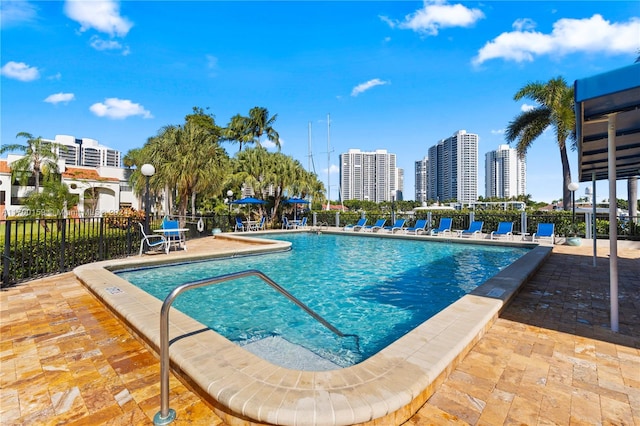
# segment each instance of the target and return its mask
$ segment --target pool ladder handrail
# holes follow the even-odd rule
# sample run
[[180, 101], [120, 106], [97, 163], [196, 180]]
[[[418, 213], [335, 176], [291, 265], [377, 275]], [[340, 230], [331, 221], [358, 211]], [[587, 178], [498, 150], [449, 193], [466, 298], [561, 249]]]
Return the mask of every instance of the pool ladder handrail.
[[262, 272], [258, 270], [248, 270], [239, 272], [227, 274], [216, 277], [186, 283], [176, 287], [171, 292], [165, 299], [161, 308], [160, 321], [160, 350], [161, 410], [153, 416], [154, 425], [168, 425], [176, 419], [176, 414], [174, 410], [169, 407], [169, 371], [170, 367], [169, 350], [169, 314], [170, 308], [174, 300], [182, 293], [189, 290], [219, 283], [251, 276], [255, 276], [263, 280], [273, 288], [282, 294], [339, 337], [351, 336], [356, 338], [356, 344], [358, 341], [357, 336], [344, 334], [314, 311]]

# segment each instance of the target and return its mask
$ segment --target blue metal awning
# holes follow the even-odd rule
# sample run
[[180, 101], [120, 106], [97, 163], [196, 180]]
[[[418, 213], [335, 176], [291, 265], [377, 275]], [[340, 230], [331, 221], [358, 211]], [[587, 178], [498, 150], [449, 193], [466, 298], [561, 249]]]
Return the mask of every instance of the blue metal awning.
[[[595, 184], [596, 180], [609, 179], [609, 200], [616, 200], [616, 180], [640, 175], [640, 62], [629, 66], [591, 77], [575, 81], [574, 90], [576, 109], [576, 129], [577, 130], [579, 181], [592, 181], [595, 201]], [[617, 216], [616, 202], [609, 202], [609, 252], [611, 320], [611, 330], [617, 333], [619, 325], [618, 308]], [[595, 217], [596, 203], [593, 202], [593, 239], [594, 267], [597, 253]]]
[[[574, 87], [576, 110], [576, 126], [577, 130], [579, 181], [592, 181], [595, 172], [595, 180], [608, 179], [608, 172], [609, 151], [608, 146], [609, 136], [613, 136], [615, 143], [615, 156], [616, 180], [640, 175], [640, 62], [629, 66], [575, 81]], [[609, 118], [615, 114], [615, 133], [609, 135]]]

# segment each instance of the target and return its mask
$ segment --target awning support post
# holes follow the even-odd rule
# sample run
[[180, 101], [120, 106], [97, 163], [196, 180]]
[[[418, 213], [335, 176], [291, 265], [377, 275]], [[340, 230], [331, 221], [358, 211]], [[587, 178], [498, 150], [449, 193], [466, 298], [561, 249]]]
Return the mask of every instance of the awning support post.
[[615, 141], [616, 135], [616, 113], [608, 115], [608, 169], [609, 191], [609, 237], [610, 249], [609, 253], [610, 271], [610, 295], [611, 317], [611, 329], [614, 333], [619, 331], [618, 298], [618, 284], [617, 239], [617, 205], [616, 182], [616, 145]]

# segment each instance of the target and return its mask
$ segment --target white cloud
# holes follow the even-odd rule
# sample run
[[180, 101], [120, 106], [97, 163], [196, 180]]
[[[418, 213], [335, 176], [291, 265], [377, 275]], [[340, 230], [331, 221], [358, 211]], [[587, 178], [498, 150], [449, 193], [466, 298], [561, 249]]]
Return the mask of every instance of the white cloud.
[[520, 108], [521, 111], [523, 112], [527, 112], [532, 110], [538, 107], [535, 105], [523, 104]]
[[0, 74], [9, 78], [10, 78], [26, 82], [31, 81], [38, 79], [40, 75], [37, 67], [32, 67], [22, 62], [18, 62], [10, 61], [5, 64], [0, 70]]
[[89, 109], [96, 115], [100, 117], [105, 117], [113, 119], [124, 119], [128, 117], [138, 115], [144, 118], [153, 118], [152, 114], [141, 105], [130, 101], [116, 98], [107, 98], [104, 103], [94, 103]]
[[37, 12], [37, 8], [32, 4], [25, 0], [15, 0], [11, 1], [0, 1], [0, 24], [2, 28], [6, 28], [6, 27], [19, 24], [25, 22], [31, 22], [36, 18]]
[[60, 102], [67, 103], [71, 101], [76, 99], [73, 93], [56, 93], [58, 94], [53, 94], [44, 99], [44, 102], [55, 104], [62, 103]]
[[326, 177], [327, 173], [327, 169], [328, 171], [329, 169], [330, 175], [335, 175], [339, 174], [340, 169], [339, 168], [337, 165], [333, 164], [328, 168], [330, 169], [324, 168], [323, 167], [322, 172]]
[[524, 19], [519, 19], [515, 21], [512, 25], [512, 26], [516, 31], [520, 31], [533, 30], [536, 26], [536, 22], [528, 18], [522, 18]]
[[352, 97], [358, 96], [358, 94], [362, 93], [376, 86], [389, 84], [389, 82], [387, 81], [383, 81], [377, 78], [376, 78], [360, 84], [353, 88], [351, 94]]
[[402, 22], [395, 21], [383, 16], [379, 17], [393, 28], [409, 29], [422, 34], [431, 35], [437, 35], [440, 28], [457, 27], [469, 27], [479, 20], [484, 18], [483, 12], [478, 9], [471, 9], [461, 4], [448, 4], [442, 0], [425, 0], [423, 8], [413, 13], [406, 16]]
[[[267, 139], [264, 139], [266, 140], [260, 142], [262, 147], [263, 147], [266, 149], [272, 149], [276, 148], [276, 144], [273, 142]], [[279, 141], [281, 147], [285, 145], [284, 139], [280, 138]]]
[[491, 134], [496, 135], [501, 135], [505, 134], [506, 130], [504, 129], [500, 129], [496, 130], [491, 130]]
[[66, 0], [64, 8], [65, 14], [71, 19], [81, 24], [80, 33], [92, 29], [113, 36], [125, 37], [134, 24], [127, 19], [120, 16], [120, 11], [119, 2], [110, 0], [104, 1], [70, 0]]
[[485, 44], [472, 61], [476, 66], [488, 60], [500, 58], [517, 62], [532, 61], [535, 56], [546, 55], [562, 55], [578, 52], [598, 53], [607, 55], [633, 53], [638, 50], [638, 28], [640, 24], [640, 18], [635, 17], [624, 23], [612, 23], [603, 19], [602, 15], [596, 14], [590, 18], [584, 19], [560, 19], [553, 26], [553, 30], [549, 35], [531, 30], [536, 26], [529, 20], [518, 20], [513, 25], [515, 31], [501, 34], [493, 40]]
[[95, 49], [99, 51], [110, 50], [121, 50], [123, 56], [127, 56], [130, 52], [129, 46], [124, 46], [119, 42], [115, 40], [104, 40], [97, 36], [93, 36], [91, 39], [90, 45]]
[[209, 73], [210, 76], [214, 77], [217, 75], [218, 65], [218, 58], [215, 56], [208, 54], [206, 56], [206, 64], [207, 68], [210, 72]]

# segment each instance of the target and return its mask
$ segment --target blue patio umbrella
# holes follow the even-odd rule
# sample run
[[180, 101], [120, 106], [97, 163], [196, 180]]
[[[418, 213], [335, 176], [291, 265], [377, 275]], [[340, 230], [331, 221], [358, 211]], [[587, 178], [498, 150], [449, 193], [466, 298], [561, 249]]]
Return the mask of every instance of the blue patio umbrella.
[[309, 201], [304, 199], [298, 198], [290, 198], [286, 200], [285, 199], [284, 203], [289, 204], [294, 204], [294, 220], [297, 220], [297, 205], [300, 204], [308, 204], [311, 202]]
[[262, 200], [252, 197], [246, 197], [244, 198], [238, 199], [231, 202], [231, 204], [235, 204], [242, 205], [246, 204], [247, 205], [255, 205], [266, 204], [266, 201]]

